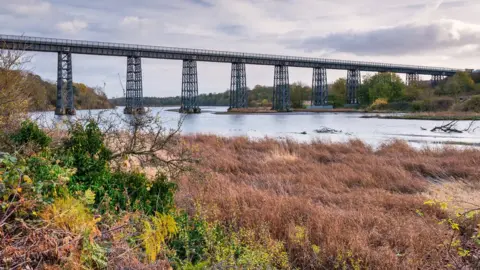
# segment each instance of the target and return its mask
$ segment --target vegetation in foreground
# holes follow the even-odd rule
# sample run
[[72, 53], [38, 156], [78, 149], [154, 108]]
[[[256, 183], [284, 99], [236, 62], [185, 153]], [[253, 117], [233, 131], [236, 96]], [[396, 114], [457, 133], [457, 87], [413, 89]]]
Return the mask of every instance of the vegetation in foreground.
[[156, 143], [150, 137], [122, 135], [128, 143], [134, 137], [144, 142], [134, 147], [108, 147], [104, 140], [112, 140], [108, 132], [103, 132], [93, 120], [70, 125], [68, 135], [58, 139], [52, 139], [31, 122], [24, 122], [19, 130], [8, 137], [16, 150], [0, 157], [0, 266], [6, 268], [26, 267], [56, 269], [98, 269], [124, 267], [139, 269], [192, 269], [240, 267], [246, 269], [270, 268], [283, 269], [431, 269], [471, 267], [480, 267], [480, 195], [480, 171], [477, 165], [480, 155], [479, 150], [446, 148], [415, 150], [402, 141], [388, 143], [375, 150], [359, 141], [337, 144], [316, 142], [305, 144], [267, 139], [255, 142], [242, 138], [225, 138], [213, 136], [180, 137], [169, 133]]

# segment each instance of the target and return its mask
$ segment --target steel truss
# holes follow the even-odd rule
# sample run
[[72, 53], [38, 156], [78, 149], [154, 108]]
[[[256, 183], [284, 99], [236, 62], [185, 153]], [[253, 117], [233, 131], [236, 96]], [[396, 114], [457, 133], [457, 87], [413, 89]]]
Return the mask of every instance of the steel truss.
[[183, 113], [200, 113], [200, 109], [198, 105], [198, 85], [197, 66], [197, 62], [194, 60], [183, 60], [182, 81], [181, 105], [180, 112]]
[[244, 63], [232, 63], [231, 74], [230, 98], [230, 108], [248, 108], [248, 96], [246, 82], [246, 71]]
[[58, 55], [57, 78], [57, 95], [55, 115], [75, 115], [74, 100], [73, 86], [72, 63], [72, 56], [70, 52], [59, 52]]
[[408, 85], [412, 85], [419, 82], [420, 80], [420, 75], [417, 73], [407, 73], [406, 76], [406, 84]]
[[274, 77], [273, 100], [273, 105], [272, 109], [279, 111], [290, 111], [291, 102], [290, 101], [290, 90], [289, 79], [288, 66], [282, 65], [276, 65], [274, 71]]
[[431, 85], [432, 87], [436, 87], [444, 78], [444, 76], [442, 75], [432, 75], [431, 80]]
[[126, 89], [125, 97], [126, 99], [126, 106], [124, 112], [126, 114], [142, 114], [146, 112], [143, 105], [143, 89], [142, 76], [141, 57], [135, 56], [128, 56], [127, 59], [127, 66]]
[[358, 104], [357, 91], [361, 84], [361, 77], [360, 70], [348, 70], [347, 75], [347, 86], [346, 84], [347, 90], [347, 94], [346, 92], [347, 98], [347, 104]]
[[312, 85], [312, 101], [311, 105], [316, 106], [322, 106], [327, 105], [328, 99], [328, 93], [327, 76], [326, 69], [324, 68], [314, 68], [313, 70]]
[[61, 52], [67, 45], [71, 53], [78, 54], [82, 54], [116, 56], [126, 56], [135, 55], [144, 58], [171, 59], [182, 60], [195, 58], [196, 61], [202, 61], [232, 63], [241, 62], [246, 64], [265, 65], [285, 65], [293, 67], [299, 67], [312, 68], [320, 66], [330, 69], [349, 70], [356, 70], [376, 72], [384, 70], [397, 73], [416, 73], [428, 75], [437, 74], [442, 74], [446, 76], [452, 76], [459, 70], [451, 68], [431, 67], [411, 65], [402, 65], [383, 63], [352, 61], [318, 58], [277, 55], [270, 55], [250, 53], [221, 51], [153, 46], [101, 42], [77, 40], [70, 40], [21, 36], [4, 35], [0, 35], [0, 44], [2, 44], [2, 49], [10, 49], [30, 51], [49, 52]]

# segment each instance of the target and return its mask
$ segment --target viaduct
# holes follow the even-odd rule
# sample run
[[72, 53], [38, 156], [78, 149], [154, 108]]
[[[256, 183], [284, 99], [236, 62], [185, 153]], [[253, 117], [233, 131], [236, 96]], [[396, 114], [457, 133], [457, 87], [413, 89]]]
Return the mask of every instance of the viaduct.
[[230, 108], [247, 108], [246, 64], [274, 66], [273, 109], [279, 111], [290, 111], [289, 67], [313, 68], [312, 89], [312, 106], [326, 106], [328, 93], [326, 69], [347, 70], [347, 83], [346, 104], [358, 104], [357, 91], [361, 83], [360, 71], [402, 73], [406, 74], [407, 85], [419, 79], [419, 75], [431, 75], [431, 81], [434, 85], [447, 76], [451, 76], [462, 70], [447, 68], [354, 61], [261, 54], [166, 47], [61, 39], [6, 35], [0, 35], [0, 45], [3, 49], [42, 52], [54, 52], [58, 55], [56, 115], [71, 115], [75, 114], [72, 80], [72, 54], [82, 54], [126, 57], [127, 63], [126, 89], [125, 93], [126, 103], [125, 114], [144, 113], [143, 100], [142, 73], [141, 58], [172, 59], [183, 61], [181, 98], [181, 104], [180, 113], [199, 113], [200, 109], [197, 102], [198, 90], [197, 61], [231, 63]]

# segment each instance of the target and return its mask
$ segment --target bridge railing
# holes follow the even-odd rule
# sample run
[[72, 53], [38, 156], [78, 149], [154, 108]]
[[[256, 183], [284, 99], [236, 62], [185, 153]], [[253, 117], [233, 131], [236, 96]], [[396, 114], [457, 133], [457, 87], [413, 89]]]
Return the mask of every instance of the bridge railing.
[[368, 67], [373, 68], [377, 67], [410, 69], [419, 70], [428, 70], [450, 72], [458, 71], [455, 69], [440, 67], [435, 67], [411, 65], [401, 65], [385, 63], [371, 62], [340, 60], [320, 58], [304, 57], [298, 57], [279, 55], [235, 52], [227, 51], [220, 51], [200, 49], [195, 49], [168, 47], [160, 46], [127, 44], [122, 43], [100, 42], [77, 40], [46, 38], [9, 35], [0, 35], [0, 41], [6, 42], [7, 41], [57, 45], [74, 46], [90, 47], [94, 48], [97, 47], [113, 49], [139, 50], [170, 53], [180, 53], [196, 55], [219, 56], [242, 58], [248, 58], [276, 60], [288, 62], [293, 61], [314, 63], [323, 64], [336, 64], [348, 66]]

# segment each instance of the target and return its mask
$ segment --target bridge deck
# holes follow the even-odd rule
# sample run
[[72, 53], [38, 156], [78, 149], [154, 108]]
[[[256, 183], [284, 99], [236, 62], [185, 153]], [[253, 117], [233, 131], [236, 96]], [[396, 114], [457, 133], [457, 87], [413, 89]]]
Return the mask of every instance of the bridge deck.
[[435, 67], [393, 64], [370, 62], [339, 60], [316, 58], [247, 53], [209, 50], [167, 47], [116, 43], [61, 39], [6, 35], [0, 35], [0, 48], [44, 52], [54, 52], [69, 51], [76, 54], [105, 55], [108, 56], [138, 56], [146, 58], [169, 59], [176, 59], [180, 60], [191, 59], [199, 61], [235, 63], [234, 62], [258, 65], [285, 65], [295, 67], [313, 68], [314, 67], [324, 67], [328, 69], [355, 70], [379, 72], [414, 73], [430, 75], [442, 75], [449, 76], [456, 73], [459, 69]]

